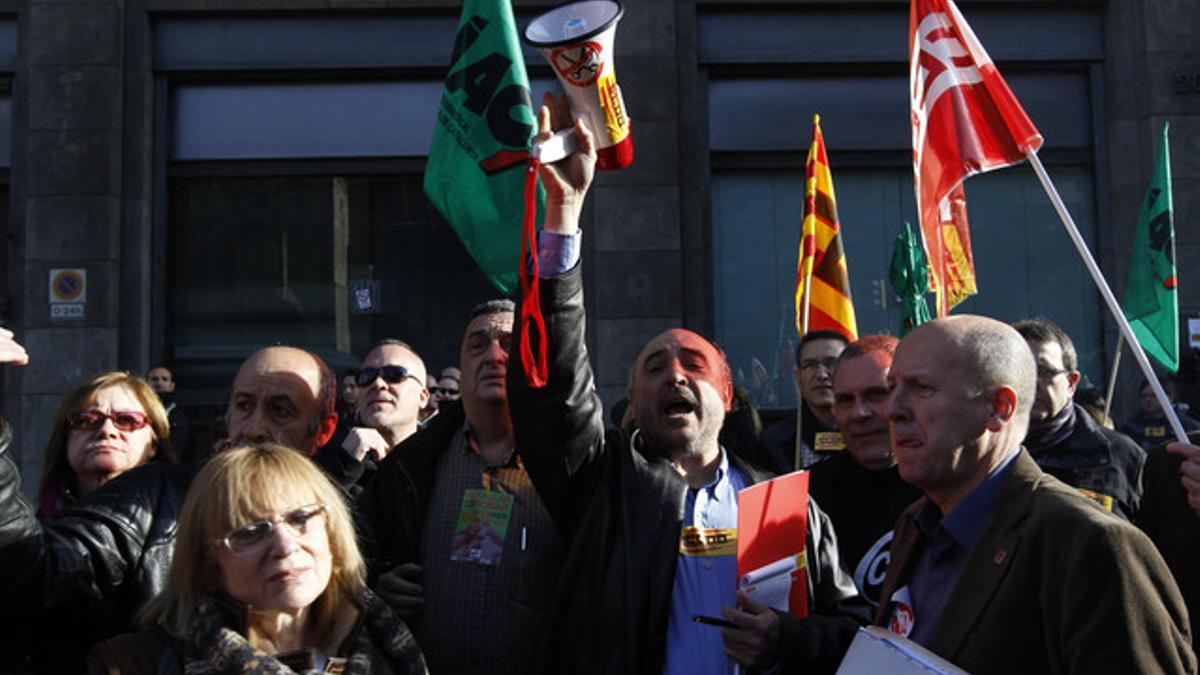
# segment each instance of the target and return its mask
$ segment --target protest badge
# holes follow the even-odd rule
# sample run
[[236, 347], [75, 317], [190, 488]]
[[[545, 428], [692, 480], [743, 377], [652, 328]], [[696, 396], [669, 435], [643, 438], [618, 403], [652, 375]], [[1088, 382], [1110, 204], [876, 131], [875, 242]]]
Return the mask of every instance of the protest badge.
[[814, 440], [815, 450], [819, 452], [838, 451], [845, 450], [846, 447], [843, 435], [839, 432], [819, 432], [815, 434]]
[[495, 566], [500, 564], [505, 539], [515, 500], [512, 495], [480, 489], [469, 489], [465, 491], [451, 547], [450, 560], [468, 562], [489, 566]]

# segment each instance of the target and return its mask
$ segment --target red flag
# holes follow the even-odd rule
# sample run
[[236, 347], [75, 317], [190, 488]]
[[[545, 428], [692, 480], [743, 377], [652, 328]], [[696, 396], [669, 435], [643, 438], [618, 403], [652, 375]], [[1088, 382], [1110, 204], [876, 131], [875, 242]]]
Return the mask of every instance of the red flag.
[[969, 176], [1023, 161], [1027, 149], [1037, 150], [1043, 142], [1040, 135], [952, 0], [912, 0], [910, 7], [910, 83], [915, 193], [929, 267], [931, 287], [938, 293], [937, 316], [945, 316], [955, 304], [976, 291], [962, 180]]

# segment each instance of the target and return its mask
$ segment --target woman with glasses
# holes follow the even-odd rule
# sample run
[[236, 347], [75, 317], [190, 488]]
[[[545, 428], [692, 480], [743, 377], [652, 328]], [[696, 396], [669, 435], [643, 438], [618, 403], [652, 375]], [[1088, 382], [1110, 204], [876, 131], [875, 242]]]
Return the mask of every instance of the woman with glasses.
[[169, 441], [170, 429], [167, 415], [156, 394], [143, 379], [126, 372], [106, 372], [78, 385], [67, 394], [54, 419], [52, 434], [46, 448], [44, 471], [38, 495], [38, 517], [53, 517], [64, 508], [122, 473], [153, 459], [173, 461], [174, 455]]
[[366, 587], [364, 566], [349, 511], [337, 487], [309, 460], [298, 452], [272, 443], [234, 448], [214, 456], [197, 474], [183, 503], [171, 569], [166, 588], [141, 614], [146, 629], [99, 644], [89, 658], [89, 672], [109, 675], [133, 673], [426, 673], [423, 657], [406, 625]]

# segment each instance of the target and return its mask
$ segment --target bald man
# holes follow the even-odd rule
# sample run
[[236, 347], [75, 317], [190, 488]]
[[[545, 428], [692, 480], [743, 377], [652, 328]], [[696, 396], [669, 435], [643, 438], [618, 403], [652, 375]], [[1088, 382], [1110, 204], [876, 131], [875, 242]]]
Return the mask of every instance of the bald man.
[[1042, 471], [1020, 444], [1028, 429], [1037, 376], [1034, 358], [1023, 338], [1011, 327], [988, 318], [963, 315], [926, 323], [901, 340], [886, 380], [891, 391], [888, 410], [892, 448], [901, 476], [926, 495], [902, 514], [898, 522], [876, 622], [907, 636], [972, 673], [1193, 673], [1196, 667], [1185, 608], [1175, 583], [1154, 546], [1138, 529], [1108, 514], [1080, 493]]
[[[150, 463], [117, 477], [57, 517], [39, 522], [21, 491], [19, 471], [6, 450], [10, 431], [0, 423], [0, 603], [28, 621], [59, 621], [69, 615], [72, 631], [37, 630], [33, 657], [40, 672], [83, 672], [87, 649], [96, 641], [135, 629], [135, 616], [144, 604], [164, 587], [169, 571], [180, 505], [199, 464]], [[272, 347], [255, 352], [241, 365], [233, 384], [226, 416], [230, 437], [223, 446], [271, 440], [310, 455], [328, 440], [335, 427], [336, 378], [318, 356], [292, 347]], [[0, 333], [0, 363], [18, 365], [26, 359], [10, 334]]]
[[[827, 517], [809, 500], [807, 560], [810, 617], [800, 621], [736, 594], [737, 490], [769, 477], [723, 448], [717, 438], [734, 393], [725, 354], [713, 343], [692, 331], [676, 328], [658, 334], [644, 346], [636, 360], [628, 393], [636, 431], [631, 435], [617, 429], [606, 435], [585, 346], [582, 277], [579, 263], [578, 218], [595, 159], [590, 137], [576, 126], [582, 153], [543, 169], [548, 215], [540, 240], [541, 306], [549, 336], [549, 378], [545, 387], [531, 389], [522, 368], [509, 369], [508, 390], [517, 447], [560, 532], [572, 542], [562, 577], [567, 579], [547, 625], [535, 673], [734, 673], [739, 665], [818, 673], [833, 671], [856, 628], [852, 607], [864, 608], [851, 581], [838, 564], [836, 540]], [[695, 614], [722, 617], [734, 627], [720, 628], [692, 621]], [[548, 136], [551, 111], [544, 107], [541, 120], [542, 133]]]
[[373, 479], [378, 463], [390, 453], [392, 449], [418, 431], [421, 410], [430, 399], [430, 394], [425, 385], [426, 373], [424, 362], [410, 345], [398, 339], [388, 338], [376, 344], [367, 355], [355, 376], [357, 395], [357, 424], [341, 424], [331, 440], [316, 456], [316, 462], [355, 498]]

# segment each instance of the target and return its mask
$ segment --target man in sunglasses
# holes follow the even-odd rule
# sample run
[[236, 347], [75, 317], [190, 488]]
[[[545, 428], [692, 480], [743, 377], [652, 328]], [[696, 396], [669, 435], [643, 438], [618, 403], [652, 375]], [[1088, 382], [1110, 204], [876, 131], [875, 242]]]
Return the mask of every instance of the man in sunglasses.
[[439, 401], [447, 400], [450, 401], [457, 401], [460, 397], [460, 385], [461, 373], [459, 368], [450, 366], [443, 369], [439, 376], [436, 390], [430, 390]]
[[[74, 630], [94, 642], [135, 628], [134, 617], [144, 604], [164, 587], [170, 566], [180, 506], [199, 464], [150, 463], [120, 475], [59, 516], [39, 522], [21, 491], [19, 471], [7, 452], [8, 428], [0, 428], [0, 603], [32, 622], [47, 616], [72, 616]], [[288, 446], [310, 456], [330, 439], [336, 426], [336, 377], [317, 355], [293, 347], [270, 347], [254, 353], [241, 365], [233, 384], [226, 417], [230, 444], [272, 442]], [[26, 359], [11, 333], [0, 329], [0, 364], [21, 365]], [[57, 664], [46, 672], [83, 672], [85, 654], [53, 654]]]
[[350, 497], [356, 498], [373, 478], [378, 464], [391, 450], [418, 430], [420, 412], [429, 399], [429, 393], [424, 385], [426, 373], [423, 361], [408, 344], [393, 338], [381, 340], [369, 353], [355, 376], [357, 395], [357, 424], [341, 424], [333, 438], [317, 455], [317, 463], [341, 485], [347, 486]]
[[[381, 462], [375, 477], [357, 499], [362, 538], [377, 592], [410, 624], [433, 673], [525, 673], [553, 592], [563, 553], [558, 535], [528, 475], [514, 441], [506, 385], [514, 311], [511, 300], [494, 300], [474, 308], [460, 346], [461, 401], [441, 400], [438, 413], [421, 432], [409, 437]], [[402, 385], [416, 389], [416, 381]]]

